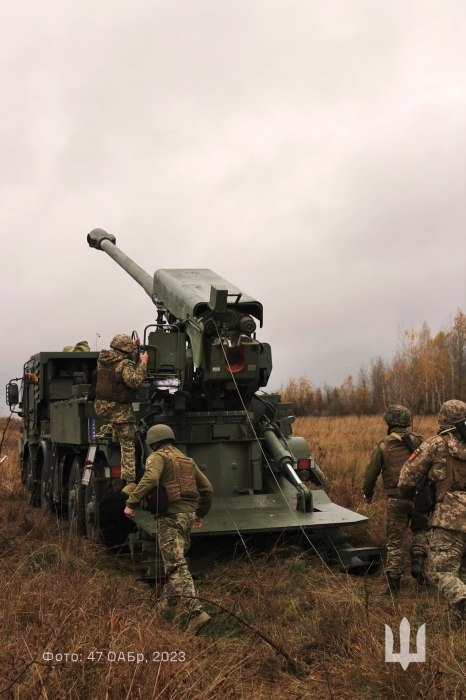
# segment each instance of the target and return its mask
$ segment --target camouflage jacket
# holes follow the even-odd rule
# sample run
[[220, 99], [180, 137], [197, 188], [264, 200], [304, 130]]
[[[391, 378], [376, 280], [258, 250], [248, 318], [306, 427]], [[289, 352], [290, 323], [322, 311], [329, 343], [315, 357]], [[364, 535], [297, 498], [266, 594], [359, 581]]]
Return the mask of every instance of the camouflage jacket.
[[[169, 481], [173, 479], [173, 465], [168, 455], [156, 450], [146, 459], [146, 471], [136, 488], [126, 502], [126, 506], [133, 509], [140, 507], [141, 500], [157, 486], [163, 474]], [[209, 512], [212, 502], [213, 490], [209, 479], [195, 466], [195, 477], [199, 498], [195, 500], [184, 498], [169, 504], [166, 515], [185, 512], [195, 512], [198, 517], [202, 518]], [[181, 456], [185, 455], [173, 445], [163, 445], [164, 450], [172, 451]]]
[[[426, 474], [432, 482], [438, 482], [446, 478], [446, 463], [447, 451], [454, 457], [466, 462], [466, 445], [459, 439], [459, 435], [455, 432], [449, 436], [448, 446], [440, 435], [433, 436], [423, 443], [417, 456], [403, 465], [398, 485], [402, 495], [408, 498], [412, 498], [416, 486]], [[439, 527], [450, 530], [466, 531], [466, 491], [447, 491], [441, 503], [437, 503], [431, 517], [430, 526]]]
[[[413, 433], [408, 429], [396, 426], [390, 429], [390, 433], [379, 442], [373, 451], [365, 472], [363, 487], [363, 491], [366, 498], [372, 498], [376, 482], [379, 476], [385, 467], [384, 460], [384, 455], [382, 445], [384, 441], [388, 442], [392, 441], [398, 444], [399, 440], [392, 434], [395, 433], [400, 436], [410, 434], [415, 447], [418, 447], [423, 441], [423, 437]], [[387, 496], [402, 498], [397, 487], [384, 489]], [[410, 456], [409, 449], [406, 447], [406, 459]]]
[[[117, 366], [115, 374], [118, 381], [123, 383], [128, 387], [135, 390], [144, 380], [146, 376], [147, 368], [142, 362], [137, 365], [126, 354], [116, 350], [104, 350], [100, 352], [98, 363], [98, 367], [110, 365], [116, 360], [121, 358], [121, 362]], [[100, 399], [96, 399], [94, 403], [96, 414], [100, 417], [115, 423], [135, 422], [134, 412], [131, 403], [122, 403]]]

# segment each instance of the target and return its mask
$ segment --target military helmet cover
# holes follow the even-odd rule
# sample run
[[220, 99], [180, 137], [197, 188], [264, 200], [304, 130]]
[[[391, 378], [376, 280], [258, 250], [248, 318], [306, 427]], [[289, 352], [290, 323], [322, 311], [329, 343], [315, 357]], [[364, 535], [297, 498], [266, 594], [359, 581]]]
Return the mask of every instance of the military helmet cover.
[[466, 403], [459, 400], [450, 400], [445, 402], [444, 402], [440, 409], [438, 416], [438, 421], [440, 428], [445, 429], [453, 427], [454, 423], [458, 421], [466, 418]]
[[111, 342], [110, 347], [116, 350], [126, 353], [131, 353], [133, 349], [133, 342], [130, 336], [123, 334], [118, 334], [113, 338]]
[[148, 444], [151, 445], [158, 442], [170, 439], [174, 441], [175, 440], [175, 436], [172, 429], [168, 426], [163, 424], [159, 424], [151, 427], [148, 431], [146, 439]]
[[91, 349], [87, 341], [81, 341], [74, 345], [68, 345], [63, 348], [63, 352], [90, 352]]
[[411, 414], [409, 410], [405, 407], [401, 405], [394, 404], [389, 406], [386, 410], [384, 415], [384, 419], [386, 423], [390, 426], [410, 427], [411, 423]]

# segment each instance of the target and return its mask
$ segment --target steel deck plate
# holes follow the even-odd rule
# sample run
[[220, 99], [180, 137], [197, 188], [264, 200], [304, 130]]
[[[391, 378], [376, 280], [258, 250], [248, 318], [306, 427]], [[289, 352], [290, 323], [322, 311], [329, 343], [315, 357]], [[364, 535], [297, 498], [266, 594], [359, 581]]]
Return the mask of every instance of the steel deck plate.
[[[278, 494], [245, 495], [215, 500], [211, 510], [204, 520], [201, 529], [192, 531], [192, 536], [235, 534], [239, 531], [243, 533], [279, 531], [285, 529], [295, 530], [303, 527], [314, 528], [336, 527], [366, 522], [369, 518], [332, 503], [323, 491], [315, 490], [313, 496], [315, 509], [313, 513], [304, 513], [296, 511], [296, 506]], [[149, 534], [156, 535], [156, 521], [148, 512], [136, 511], [135, 523]]]

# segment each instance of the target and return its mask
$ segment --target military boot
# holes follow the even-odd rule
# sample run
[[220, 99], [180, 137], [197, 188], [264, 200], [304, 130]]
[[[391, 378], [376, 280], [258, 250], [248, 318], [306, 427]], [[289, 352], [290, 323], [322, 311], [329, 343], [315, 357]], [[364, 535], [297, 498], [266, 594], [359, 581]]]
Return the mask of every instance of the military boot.
[[385, 595], [390, 596], [398, 596], [400, 591], [400, 585], [401, 577], [395, 578], [387, 574], [388, 586], [385, 592]]
[[189, 620], [188, 627], [188, 633], [193, 634], [191, 635], [196, 635], [199, 629], [204, 625], [211, 619], [209, 615], [204, 611], [199, 612]]
[[422, 586], [429, 586], [430, 582], [425, 572], [424, 565], [426, 558], [424, 554], [412, 555], [411, 576], [417, 579], [418, 584]]
[[453, 630], [462, 630], [466, 629], [466, 599], [462, 599], [459, 601], [449, 606], [449, 618], [446, 624]]

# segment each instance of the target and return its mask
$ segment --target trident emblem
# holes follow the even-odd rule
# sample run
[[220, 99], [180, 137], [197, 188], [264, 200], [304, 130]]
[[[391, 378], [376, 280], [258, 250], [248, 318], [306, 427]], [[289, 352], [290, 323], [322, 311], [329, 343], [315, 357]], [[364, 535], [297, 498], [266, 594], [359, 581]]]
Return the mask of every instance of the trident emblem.
[[385, 662], [399, 662], [405, 671], [411, 662], [425, 662], [425, 650], [426, 646], [425, 635], [425, 623], [418, 630], [416, 638], [416, 653], [410, 653], [410, 624], [405, 616], [400, 624], [400, 654], [393, 654], [393, 646], [394, 642], [392, 629], [387, 625], [385, 625]]

